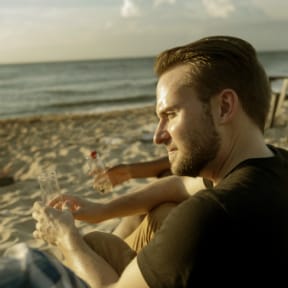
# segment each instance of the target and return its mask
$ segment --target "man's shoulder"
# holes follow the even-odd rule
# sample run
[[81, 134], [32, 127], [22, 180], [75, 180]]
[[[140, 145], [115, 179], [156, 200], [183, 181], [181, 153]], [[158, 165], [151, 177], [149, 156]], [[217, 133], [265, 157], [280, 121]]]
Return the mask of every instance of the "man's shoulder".
[[220, 196], [219, 198], [219, 193], [213, 188], [207, 188], [199, 191], [193, 195], [188, 198], [188, 199], [181, 204], [179, 208], [184, 211], [187, 210], [193, 211], [193, 213], [196, 212], [197, 208], [201, 209], [203, 211], [210, 211], [210, 213], [213, 211], [217, 213], [221, 212], [222, 213], [226, 214], [225, 207], [221, 198]]
[[277, 147], [272, 145], [268, 145], [269, 149], [274, 153], [275, 157], [279, 159], [284, 160], [287, 164], [288, 166], [288, 150], [282, 147]]

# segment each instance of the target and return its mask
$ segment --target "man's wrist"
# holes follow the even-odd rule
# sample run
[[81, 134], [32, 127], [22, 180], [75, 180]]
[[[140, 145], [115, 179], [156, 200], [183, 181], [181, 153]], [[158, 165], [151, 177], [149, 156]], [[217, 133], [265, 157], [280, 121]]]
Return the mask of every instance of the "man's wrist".
[[72, 226], [69, 232], [64, 234], [61, 238], [59, 242], [58, 240], [57, 246], [60, 250], [65, 256], [65, 252], [69, 252], [70, 253], [78, 249], [79, 246], [83, 245], [83, 239], [76, 227], [74, 226], [73, 228]]

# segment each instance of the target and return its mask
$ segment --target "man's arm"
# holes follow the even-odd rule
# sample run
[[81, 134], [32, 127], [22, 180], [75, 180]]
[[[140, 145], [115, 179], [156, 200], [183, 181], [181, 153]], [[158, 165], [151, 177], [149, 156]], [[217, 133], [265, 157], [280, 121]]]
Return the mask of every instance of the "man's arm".
[[118, 217], [123, 217], [138, 214], [142, 214], [146, 213], [155, 207], [163, 203], [170, 202], [179, 203], [187, 199], [191, 195], [205, 187], [201, 178], [182, 177], [174, 176], [170, 176], [164, 178], [158, 179], [153, 182], [139, 188], [135, 191], [119, 197], [104, 204], [102, 203], [94, 203], [77, 197], [66, 195], [62, 195], [50, 203], [50, 206], [55, 207], [61, 207], [65, 201], [70, 201], [70, 208], [75, 218], [76, 219], [92, 223], [97, 223], [106, 220]]
[[121, 276], [117, 281], [116, 283], [110, 285], [109, 288], [125, 288], [130, 287], [145, 288], [149, 288], [149, 287], [142, 274], [138, 265], [137, 260], [137, 255], [129, 264], [126, 268], [121, 275]]
[[170, 166], [169, 162], [168, 157], [163, 157], [158, 159], [150, 161], [143, 162], [139, 162], [127, 164], [120, 164], [113, 167], [107, 169], [105, 173], [110, 179], [110, 180], [114, 186], [118, 185], [133, 178], [141, 178], [158, 177], [158, 178], [166, 176], [171, 175]]
[[120, 276], [115, 272], [114, 268], [87, 246], [82, 237], [78, 238], [78, 239], [70, 246], [72, 250], [67, 250], [67, 244], [65, 248], [66, 252], [62, 250], [62, 252], [66, 259], [65, 264], [73, 271], [82, 279], [89, 284], [93, 288], [103, 287], [108, 288], [125, 288], [130, 287], [145, 288], [149, 287], [144, 279], [137, 262], [137, 256], [131, 261]]
[[169, 172], [171, 176], [170, 168], [170, 164], [169, 160], [167, 156], [155, 160], [144, 162], [134, 163], [130, 164], [126, 164], [129, 168], [131, 176], [131, 178], [143, 178], [154, 177], [158, 177], [165, 173], [169, 174]]
[[33, 218], [37, 221], [36, 228], [33, 234], [35, 238], [40, 238], [57, 247], [64, 256], [65, 265], [69, 267], [72, 271], [91, 286], [92, 288], [109, 287], [137, 287], [141, 288], [148, 287], [138, 267], [136, 257], [126, 268], [120, 278], [112, 266], [108, 264], [105, 260], [93, 251], [85, 242], [75, 226], [73, 218], [69, 210], [62, 212], [49, 207], [43, 207], [40, 203], [36, 202], [33, 207]]
[[205, 187], [201, 178], [182, 177], [174, 176], [170, 176], [160, 179], [158, 179], [140, 188], [135, 191], [119, 197], [107, 203], [104, 209], [104, 217], [111, 218], [128, 216], [138, 214], [143, 214], [148, 212], [161, 204], [169, 202], [180, 203], [187, 199], [191, 195]]

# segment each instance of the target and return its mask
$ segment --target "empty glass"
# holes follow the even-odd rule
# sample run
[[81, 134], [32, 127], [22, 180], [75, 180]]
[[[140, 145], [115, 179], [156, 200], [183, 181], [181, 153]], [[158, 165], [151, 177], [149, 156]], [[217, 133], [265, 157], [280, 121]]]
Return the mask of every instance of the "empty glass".
[[56, 172], [55, 170], [45, 170], [47, 171], [42, 171], [42, 172], [38, 177], [38, 181], [40, 186], [41, 192], [41, 199], [43, 203], [48, 204], [52, 200], [58, 196], [59, 196], [61, 192], [60, 189]]

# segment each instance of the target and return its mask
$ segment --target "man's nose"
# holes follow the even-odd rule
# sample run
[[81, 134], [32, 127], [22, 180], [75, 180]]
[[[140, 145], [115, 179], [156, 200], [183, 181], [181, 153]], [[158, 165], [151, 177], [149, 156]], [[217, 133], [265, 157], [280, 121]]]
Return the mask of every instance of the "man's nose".
[[166, 140], [170, 138], [170, 136], [166, 129], [164, 129], [159, 125], [156, 129], [154, 134], [153, 141], [156, 144], [166, 144], [164, 143], [168, 141]]

